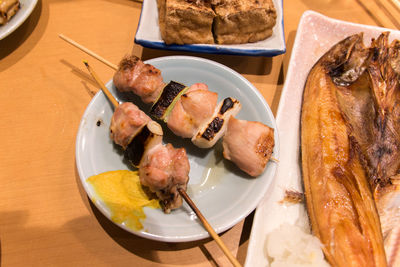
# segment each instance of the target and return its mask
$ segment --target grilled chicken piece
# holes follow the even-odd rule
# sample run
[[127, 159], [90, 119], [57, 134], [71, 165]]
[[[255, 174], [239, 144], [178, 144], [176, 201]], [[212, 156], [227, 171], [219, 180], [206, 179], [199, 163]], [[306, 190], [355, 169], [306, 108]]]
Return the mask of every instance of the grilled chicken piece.
[[165, 85], [165, 84], [161, 75], [161, 71], [149, 64], [146, 64], [137, 57], [133, 55], [123, 58], [119, 65], [118, 71], [114, 74], [113, 81], [117, 89], [122, 92], [132, 92], [140, 97], [144, 103], [153, 103], [157, 99]]
[[112, 117], [110, 127], [110, 136], [113, 141], [117, 144], [121, 146], [125, 149], [131, 141], [133, 137], [137, 135], [146, 124], [152, 119], [148, 116], [135, 105], [129, 102], [125, 102], [117, 107], [116, 108]]
[[197, 129], [209, 119], [210, 119], [213, 114], [217, 104], [218, 94], [214, 92], [209, 91], [207, 85], [203, 83], [196, 83], [189, 87], [188, 91], [186, 91], [176, 103], [166, 120], [168, 128], [176, 135], [186, 138], [191, 138], [196, 133]]
[[172, 209], [176, 209], [182, 205], [182, 199], [177, 189], [180, 188], [186, 189], [189, 177], [190, 166], [188, 160], [185, 149], [181, 148], [176, 150], [170, 143], [165, 146], [164, 147], [160, 141], [159, 143], [155, 143], [145, 151], [139, 166], [139, 176], [141, 183], [155, 193], [161, 201], [163, 206], [164, 212], [169, 213]]
[[271, 128], [259, 122], [242, 120], [231, 117], [229, 120], [226, 132], [223, 138], [223, 156], [227, 159], [235, 163], [241, 170], [254, 177], [260, 175], [264, 170], [272, 154], [274, 143], [274, 130]]
[[168, 213], [173, 209], [179, 208], [182, 204], [182, 200], [177, 189], [180, 188], [186, 189], [189, 177], [190, 165], [184, 148], [176, 149], [170, 144], [162, 145], [163, 132], [161, 126], [157, 122], [153, 121], [132, 103], [127, 102], [117, 106], [111, 121], [111, 137], [115, 142], [123, 147], [125, 151], [125, 156], [135, 167], [139, 168], [139, 177], [142, 185], [147, 187], [158, 196], [163, 206], [164, 212]]
[[[370, 58], [362, 43], [362, 34], [350, 36], [333, 47], [315, 64], [308, 76], [304, 91], [301, 119], [301, 151], [303, 180], [308, 210], [313, 232], [322, 242], [325, 255], [332, 266], [386, 266], [386, 261], [380, 224], [374, 200], [369, 187], [367, 172], [364, 166], [364, 158], [359, 144], [353, 136], [349, 135], [353, 128], [346, 119], [346, 114], [339, 109], [345, 99], [341, 96], [340, 87], [363, 82], [362, 76]], [[363, 106], [352, 102], [355, 110], [365, 110]], [[363, 94], [368, 93], [360, 89], [359, 94], [367, 99]]]

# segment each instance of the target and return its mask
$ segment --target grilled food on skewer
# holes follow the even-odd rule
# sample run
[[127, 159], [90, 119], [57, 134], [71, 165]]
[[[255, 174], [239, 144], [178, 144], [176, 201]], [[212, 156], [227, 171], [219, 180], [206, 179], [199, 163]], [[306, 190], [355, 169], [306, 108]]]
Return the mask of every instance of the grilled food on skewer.
[[117, 108], [116, 108], [111, 122], [110, 131], [111, 138], [116, 144], [120, 145], [124, 149], [126, 149], [128, 145], [132, 140], [133, 137], [137, 135], [148, 122], [152, 119], [149, 117], [135, 105], [126, 101]]
[[185, 93], [188, 89], [185, 85], [172, 81], [163, 88], [161, 93], [159, 97], [155, 102], [152, 107], [150, 111], [150, 115], [156, 118], [156, 119], [163, 120], [167, 117], [169, 113], [173, 108], [175, 104], [181, 96], [181, 95]]
[[[154, 117], [167, 122], [167, 125], [175, 134], [184, 138], [190, 138], [195, 145], [202, 148], [211, 148], [224, 135], [229, 119], [237, 114], [241, 107], [239, 100], [228, 97], [216, 105], [218, 96], [217, 93], [209, 91], [207, 85], [200, 83], [194, 84], [188, 88], [183, 85], [176, 82], [171, 82], [165, 86], [165, 83], [157, 82], [142, 84], [146, 79], [147, 74], [158, 81], [162, 81], [161, 71], [150, 65], [146, 68], [140, 67], [145, 64], [138, 58], [134, 56], [128, 56], [122, 60], [116, 74], [114, 76], [114, 83], [118, 90], [125, 92], [130, 91], [136, 94], [143, 99], [144, 95], [160, 95], [154, 99], [155, 103], [152, 107], [150, 113]], [[268, 149], [272, 151], [275, 142], [271, 140], [267, 143], [272, 146]], [[151, 67], [155, 70], [151, 72], [146, 71]], [[241, 167], [242, 170], [252, 169], [252, 167], [247, 168]], [[252, 146], [246, 149], [253, 150]], [[273, 139], [273, 134], [268, 137]], [[269, 153], [267, 161], [271, 155]], [[227, 159], [236, 157], [226, 157]], [[135, 66], [139, 63], [139, 67]]]
[[199, 128], [197, 132], [192, 138], [192, 142], [197, 146], [203, 148], [209, 148], [215, 145], [216, 142], [224, 135], [229, 119], [237, 114], [241, 110], [241, 105], [239, 101], [235, 99], [228, 97], [219, 103], [215, 111], [214, 115]]
[[223, 138], [223, 156], [227, 159], [232, 161], [241, 169], [253, 177], [260, 175], [263, 171], [272, 154], [272, 149], [274, 146], [274, 130], [271, 128], [259, 122], [241, 120], [231, 117], [229, 120], [225, 134]]
[[[242, 266], [231, 253], [223, 242], [185, 191], [188, 180], [188, 175], [190, 166], [184, 149], [175, 149], [169, 144], [165, 147], [161, 145], [163, 132], [161, 126], [153, 121], [149, 121], [144, 128], [146, 132], [141, 131], [133, 138], [131, 143], [142, 141], [143, 153], [139, 161], [142, 168], [147, 170], [142, 177], [139, 177], [143, 183], [147, 184], [163, 201], [164, 207], [164, 212], [169, 213], [171, 209], [179, 207], [182, 202], [180, 197], [183, 197], [188, 204], [199, 218], [205, 228], [234, 266]], [[118, 102], [112, 95], [86, 61], [84, 63], [93, 77], [96, 81], [115, 109], [120, 106]], [[142, 150], [133, 152], [142, 154]], [[157, 156], [160, 152], [166, 155]], [[160, 175], [163, 179], [155, 179]], [[155, 175], [149, 175], [154, 172], [158, 173]]]
[[160, 142], [151, 145], [146, 149], [139, 166], [139, 176], [141, 183], [145, 186], [149, 187], [151, 191], [156, 193], [159, 198], [162, 202], [165, 213], [169, 213], [171, 209], [179, 208], [182, 204], [182, 199], [178, 191], [178, 187], [186, 191], [189, 170], [190, 168], [185, 149], [184, 148], [176, 149], [170, 144], [164, 145]]
[[[165, 83], [160, 82], [161, 72], [157, 71], [147, 71], [148, 74], [154, 78], [150, 81], [154, 81], [147, 84], [142, 81], [146, 79], [144, 78], [139, 79], [139, 81], [135, 81], [141, 72], [136, 71], [136, 75], [132, 75], [134, 74], [136, 69], [135, 65], [140, 60], [134, 56], [127, 57], [124, 59], [122, 61], [119, 68], [115, 65], [107, 61], [98, 55], [68, 38], [62, 35], [59, 37], [66, 41], [87, 53], [109, 66], [117, 71], [114, 76], [114, 84], [120, 84], [119, 86], [124, 88], [123, 91], [129, 91], [136, 92], [141, 97], [143, 101], [147, 101], [150, 103], [158, 98], [156, 95], [160, 95], [161, 87], [164, 87]], [[279, 161], [271, 156], [271, 160], [277, 162]], [[105, 91], [106, 95], [110, 92]], [[166, 119], [168, 117], [166, 113], [165, 115]], [[146, 97], [150, 95], [150, 99]], [[268, 143], [272, 144], [275, 142], [270, 142]], [[139, 68], [142, 70], [144, 68]], [[130, 88], [132, 86], [135, 88]]]
[[192, 138], [195, 134], [198, 128], [203, 124], [212, 116], [217, 105], [218, 98], [218, 94], [208, 90], [208, 86], [203, 83], [197, 83], [190, 86], [186, 93], [181, 96], [167, 117], [166, 120], [168, 128], [176, 135], [185, 138]]
[[160, 70], [149, 64], [145, 64], [135, 56], [130, 56], [122, 59], [119, 65], [119, 69], [115, 74], [113, 80], [115, 85], [119, 91], [123, 92], [127, 92], [131, 91], [135, 94], [139, 96], [144, 103], [153, 103], [159, 96], [161, 92], [165, 85], [162, 78]]
[[111, 121], [110, 130], [110, 137], [116, 143], [122, 146], [125, 150], [125, 156], [133, 165], [139, 169], [139, 177], [142, 184], [147, 187], [158, 196], [161, 201], [164, 212], [168, 213], [173, 209], [179, 208], [182, 204], [182, 199], [177, 189], [181, 188], [185, 190], [188, 182], [190, 167], [186, 153], [183, 148], [175, 149], [171, 144], [163, 145], [162, 140], [163, 133], [161, 127], [157, 122], [153, 121], [132, 103], [126, 102], [116, 107]]

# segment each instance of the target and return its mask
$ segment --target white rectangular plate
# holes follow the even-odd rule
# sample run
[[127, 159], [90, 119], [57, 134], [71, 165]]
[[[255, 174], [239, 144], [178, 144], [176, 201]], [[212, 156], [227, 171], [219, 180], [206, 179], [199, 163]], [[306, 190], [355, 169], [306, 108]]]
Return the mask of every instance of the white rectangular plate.
[[364, 32], [364, 43], [370, 46], [370, 40], [379, 36], [380, 32], [391, 31], [390, 39], [400, 39], [400, 32], [382, 28], [351, 23], [332, 19], [312, 11], [306, 11], [301, 18], [296, 36], [285, 83], [282, 93], [277, 114], [277, 128], [279, 132], [280, 144], [280, 158], [274, 184], [257, 208], [253, 223], [245, 266], [268, 266], [268, 259], [266, 253], [266, 238], [269, 233], [284, 223], [295, 224], [301, 214], [303, 207], [299, 205], [293, 205], [289, 206], [278, 203], [283, 199], [285, 190], [290, 189], [302, 192], [302, 187], [300, 165], [300, 138], [299, 134], [301, 105], [304, 85], [309, 71], [319, 58], [335, 44], [346, 37], [355, 33]]
[[277, 22], [273, 30], [272, 36], [264, 40], [254, 43], [249, 43], [237, 45], [220, 45], [202, 44], [180, 45], [166, 45], [162, 40], [158, 22], [158, 13], [156, 0], [144, 0], [138, 27], [135, 38], [135, 43], [139, 44], [145, 47], [160, 49], [207, 53], [216, 54], [230, 54], [239, 55], [262, 56], [273, 56], [285, 53], [286, 49], [284, 34], [282, 0], [273, 0], [277, 13]]

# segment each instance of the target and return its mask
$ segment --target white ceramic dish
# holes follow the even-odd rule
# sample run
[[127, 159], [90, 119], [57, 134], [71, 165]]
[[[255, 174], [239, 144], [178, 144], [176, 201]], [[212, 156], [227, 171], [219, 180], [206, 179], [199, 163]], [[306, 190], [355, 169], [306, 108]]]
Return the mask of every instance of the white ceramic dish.
[[273, 0], [277, 13], [277, 20], [272, 36], [264, 40], [255, 43], [251, 43], [236, 45], [214, 45], [204, 44], [182, 45], [166, 45], [162, 39], [158, 24], [158, 13], [156, 0], [144, 0], [138, 27], [135, 38], [135, 42], [145, 47], [160, 49], [173, 50], [208, 53], [215, 54], [232, 54], [239, 55], [262, 56], [273, 56], [285, 53], [286, 47], [284, 37], [283, 9], [282, 0]]
[[364, 42], [369, 45], [372, 37], [378, 37], [382, 31], [392, 31], [391, 38], [400, 39], [400, 33], [382, 28], [351, 23], [332, 19], [312, 11], [308, 11], [303, 14], [299, 24], [286, 78], [277, 114], [277, 125], [281, 142], [280, 151], [280, 159], [274, 184], [271, 188], [271, 193], [266, 195], [257, 208], [253, 223], [245, 266], [249, 267], [256, 266], [269, 266], [265, 248], [267, 235], [284, 223], [295, 224], [304, 208], [299, 205], [285, 206], [278, 202], [283, 199], [286, 188], [302, 191], [299, 151], [300, 141], [299, 133], [301, 104], [304, 84], [309, 71], [319, 58], [334, 44], [352, 34], [364, 32]]
[[[217, 145], [215, 149], [199, 149], [187, 141], [172, 135], [168, 129], [164, 129], [165, 141], [172, 143], [176, 147], [186, 147], [191, 167], [188, 188], [188, 194], [193, 200], [216, 231], [220, 233], [228, 229], [246, 217], [250, 212], [254, 210], [272, 182], [277, 163], [269, 162], [265, 171], [261, 176], [255, 179], [245, 175], [230, 163], [222, 159], [222, 152]], [[182, 56], [173, 56], [154, 59], [147, 61], [161, 70], [165, 82], [173, 80], [189, 85], [198, 82], [203, 82], [207, 84], [210, 90], [218, 92], [220, 101], [226, 97], [231, 96], [241, 101], [242, 109], [237, 118], [259, 121], [276, 129], [274, 118], [272, 112], [262, 96], [245, 78], [227, 67], [209, 60], [199, 58]], [[76, 148], [76, 163], [82, 183], [88, 195], [103, 214], [110, 219], [110, 214], [106, 206], [100, 201], [94, 200], [95, 194], [92, 187], [85, 181], [89, 176], [112, 170], [128, 169], [128, 164], [123, 161], [122, 151], [112, 143], [109, 137], [109, 123], [114, 110], [100, 91], [92, 100], [88, 106], [81, 121], [77, 137]], [[185, 202], [183, 207], [167, 215], [160, 210], [144, 209], [147, 216], [143, 223], [144, 227], [143, 231], [134, 231], [128, 228], [123, 224], [117, 224], [126, 230], [143, 237], [155, 240], [172, 242], [191, 241], [205, 238], [209, 236], [188, 206]], [[107, 86], [119, 101], [124, 101], [110, 81]], [[273, 153], [274, 157], [279, 157], [279, 142], [276, 130], [275, 139], [276, 145]], [[96, 126], [99, 120], [101, 126]]]
[[20, 10], [12, 17], [8, 23], [2, 26], [0, 26], [0, 40], [4, 38], [10, 34], [18, 28], [29, 16], [32, 12], [36, 5], [38, 0], [20, 0], [21, 6]]

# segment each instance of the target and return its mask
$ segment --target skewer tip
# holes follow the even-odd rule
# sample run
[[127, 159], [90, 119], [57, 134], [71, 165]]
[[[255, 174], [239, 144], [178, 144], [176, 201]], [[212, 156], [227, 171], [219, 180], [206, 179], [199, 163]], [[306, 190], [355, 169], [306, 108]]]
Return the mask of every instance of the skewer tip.
[[89, 65], [87, 61], [85, 60], [83, 60], [83, 64], [84, 63], [86, 67], [89, 67]]

